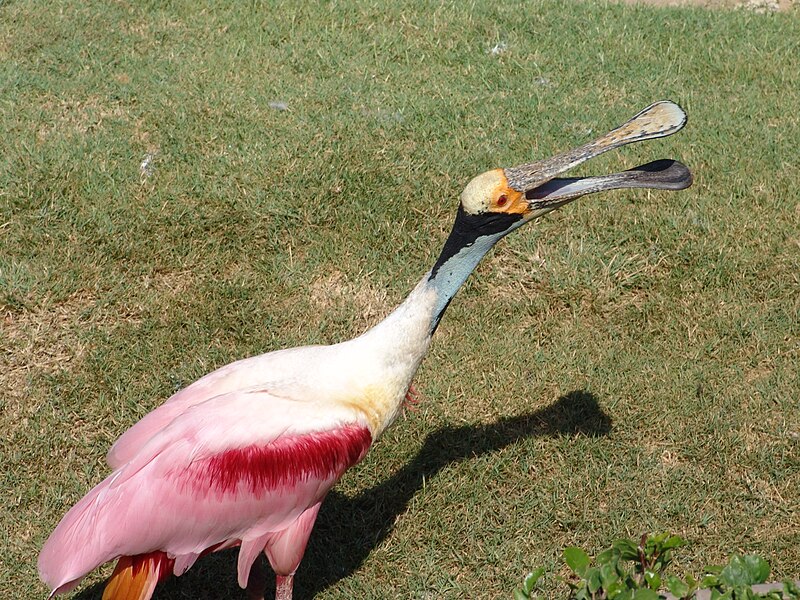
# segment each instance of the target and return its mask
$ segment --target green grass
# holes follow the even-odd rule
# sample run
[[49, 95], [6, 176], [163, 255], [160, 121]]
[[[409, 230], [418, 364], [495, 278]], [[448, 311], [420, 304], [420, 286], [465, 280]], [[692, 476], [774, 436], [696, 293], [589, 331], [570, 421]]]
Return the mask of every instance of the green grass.
[[[680, 566], [696, 571], [736, 550], [769, 556], [776, 578], [800, 575], [800, 293], [800, 70], [800, 13], [774, 15], [559, 2], [460, 4], [362, 1], [355, 3], [0, 3], [0, 387], [1, 471], [0, 598], [44, 598], [34, 567], [38, 550], [65, 510], [108, 472], [103, 456], [115, 437], [178, 388], [234, 359], [286, 346], [337, 341], [355, 335], [390, 310], [433, 262], [450, 225], [460, 190], [475, 173], [565, 149], [613, 127], [653, 100], [673, 98], [689, 112], [689, 125], [680, 135], [602, 157], [584, 170], [600, 173], [663, 157], [679, 158], [695, 171], [695, 186], [682, 193], [618, 192], [578, 203], [507, 239], [488, 257], [452, 304], [417, 380], [424, 397], [420, 410], [401, 419], [328, 499], [298, 576], [297, 598], [506, 598], [531, 566], [555, 567], [564, 545], [579, 545], [593, 553], [617, 538], [666, 528], [690, 540]], [[237, 597], [234, 554], [205, 558], [186, 575], [163, 586], [156, 599]], [[104, 570], [89, 577], [80, 598], [96, 598]], [[140, 168], [150, 155], [149, 177]]]

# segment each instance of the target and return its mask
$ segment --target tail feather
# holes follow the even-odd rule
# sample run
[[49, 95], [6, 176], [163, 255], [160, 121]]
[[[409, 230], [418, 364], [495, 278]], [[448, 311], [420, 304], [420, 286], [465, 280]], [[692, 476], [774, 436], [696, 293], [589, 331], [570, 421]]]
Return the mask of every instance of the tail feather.
[[150, 600], [157, 583], [167, 577], [172, 571], [174, 559], [169, 558], [164, 552], [153, 552], [148, 554], [133, 556], [120, 556], [114, 571], [108, 581], [101, 600]]

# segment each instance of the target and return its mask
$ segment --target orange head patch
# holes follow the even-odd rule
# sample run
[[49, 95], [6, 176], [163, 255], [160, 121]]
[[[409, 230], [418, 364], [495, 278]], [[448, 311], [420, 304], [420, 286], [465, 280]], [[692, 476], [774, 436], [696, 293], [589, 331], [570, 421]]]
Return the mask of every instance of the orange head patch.
[[503, 170], [499, 168], [480, 174], [468, 183], [461, 195], [461, 204], [466, 213], [476, 215], [489, 212], [494, 213], [519, 214], [523, 215], [530, 212], [529, 205], [522, 192], [517, 191], [510, 186]]

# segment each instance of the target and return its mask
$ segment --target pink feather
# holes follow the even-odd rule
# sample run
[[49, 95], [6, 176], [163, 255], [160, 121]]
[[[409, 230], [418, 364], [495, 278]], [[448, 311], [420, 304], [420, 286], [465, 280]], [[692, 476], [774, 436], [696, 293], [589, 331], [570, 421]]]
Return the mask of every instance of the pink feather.
[[321, 500], [346, 469], [363, 459], [373, 439], [363, 418], [351, 411], [285, 400], [256, 389], [219, 395], [183, 409], [165, 425], [136, 439], [139, 450], [70, 510], [47, 541], [38, 560], [41, 578], [56, 592], [69, 589], [94, 568], [118, 557], [163, 552], [175, 561], [175, 574], [181, 574], [205, 551], [240, 544], [239, 581], [245, 584], [252, 564], [260, 550], [265, 549], [279, 575], [291, 575], [300, 561]]

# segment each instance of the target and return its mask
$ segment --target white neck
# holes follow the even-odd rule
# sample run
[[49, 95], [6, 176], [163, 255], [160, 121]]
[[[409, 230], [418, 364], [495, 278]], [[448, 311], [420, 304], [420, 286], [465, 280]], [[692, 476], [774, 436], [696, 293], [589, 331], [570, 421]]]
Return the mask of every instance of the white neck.
[[360, 373], [358, 385], [360, 399], [358, 403], [372, 424], [373, 437], [377, 438], [397, 417], [417, 369], [428, 350], [431, 338], [430, 324], [436, 307], [437, 293], [426, 275], [399, 306], [382, 321], [360, 336], [346, 343], [348, 348], [346, 362], [359, 361], [358, 365], [347, 364]]
[[405, 364], [418, 366], [427, 351], [431, 336], [430, 325], [438, 305], [438, 294], [434, 285], [430, 282], [428, 272], [401, 304], [382, 321], [356, 339], [368, 344], [393, 364]]
[[[361, 404], [363, 409], [369, 412], [374, 428], [373, 434], [376, 438], [397, 416], [413, 377], [427, 352], [433, 335], [445, 310], [458, 290], [486, 253], [507, 233], [518, 226], [515, 221], [501, 229], [486, 234], [467, 237], [455, 227], [432, 270], [428, 272], [400, 305], [380, 323], [349, 343], [354, 352], [347, 360], [363, 361], [373, 367], [361, 371], [363, 394], [369, 400]], [[375, 379], [367, 375], [367, 371], [374, 374]]]

